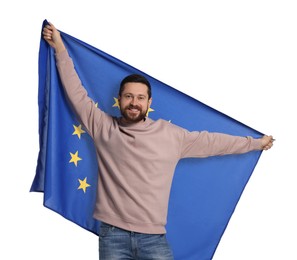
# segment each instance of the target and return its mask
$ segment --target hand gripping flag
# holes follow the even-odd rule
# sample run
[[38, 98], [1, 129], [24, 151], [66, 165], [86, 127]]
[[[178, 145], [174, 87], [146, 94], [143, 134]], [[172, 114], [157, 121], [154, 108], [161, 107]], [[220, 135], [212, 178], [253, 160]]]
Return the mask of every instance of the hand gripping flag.
[[[95, 198], [98, 169], [96, 159], [94, 146], [91, 139], [84, 130], [70, 108], [64, 95], [55, 64], [54, 52], [41, 37], [39, 55], [39, 87], [38, 92], [40, 149], [37, 163], [36, 174], [32, 184], [31, 191], [43, 192], [44, 198], [44, 206], [52, 210], [94, 234], [98, 234], [99, 224], [92, 216]], [[261, 151], [255, 151], [244, 154], [220, 156], [198, 159], [194, 158], [183, 159], [178, 163], [173, 180], [169, 204], [167, 228], [167, 236], [172, 248], [176, 260], [204, 260], [212, 258], [243, 191], [261, 155]], [[261, 133], [161, 82], [153, 77], [61, 31], [62, 37], [79, 75], [90, 96], [103, 111], [115, 116], [120, 116], [117, 100], [119, 83], [126, 75], [134, 73], [140, 73], [145, 75], [151, 83], [154, 101], [148, 115], [153, 119], [162, 118], [190, 130], [207, 130], [211, 132], [220, 132], [234, 135], [260, 137]]]

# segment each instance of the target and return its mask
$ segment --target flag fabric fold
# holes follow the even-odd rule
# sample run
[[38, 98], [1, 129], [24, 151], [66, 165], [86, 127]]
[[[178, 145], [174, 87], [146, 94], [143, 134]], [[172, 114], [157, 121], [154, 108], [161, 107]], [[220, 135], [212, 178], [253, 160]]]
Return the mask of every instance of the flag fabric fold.
[[[41, 36], [39, 54], [39, 81], [38, 96], [39, 118], [39, 142], [40, 146], [35, 177], [31, 187], [31, 191], [43, 192], [45, 206], [94, 234], [98, 234], [99, 222], [92, 217], [95, 200], [98, 177], [98, 170], [94, 146], [91, 139], [80, 124], [71, 109], [64, 94], [55, 64], [54, 52]], [[177, 166], [172, 184], [166, 230], [176, 260], [203, 260], [212, 258], [243, 191], [261, 155], [261, 151], [255, 151], [244, 154], [220, 156], [199, 159], [195, 158], [182, 159]], [[145, 75], [152, 85], [153, 103], [148, 115], [152, 119], [162, 118], [187, 129], [191, 131], [198, 131], [207, 130], [211, 132], [220, 132], [234, 135], [259, 137], [263, 135], [254, 129], [234, 119], [179, 91], [126, 63], [64, 32], [60, 32], [69, 53], [74, 62], [76, 70], [89, 95], [103, 111], [115, 116], [120, 116], [117, 100], [119, 84], [122, 79], [129, 74], [138, 73]], [[42, 27], [46, 24], [44, 20]]]

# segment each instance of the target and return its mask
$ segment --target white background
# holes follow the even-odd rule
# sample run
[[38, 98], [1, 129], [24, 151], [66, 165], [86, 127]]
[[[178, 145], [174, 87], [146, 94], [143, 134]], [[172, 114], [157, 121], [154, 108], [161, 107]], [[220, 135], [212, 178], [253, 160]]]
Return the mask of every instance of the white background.
[[296, 181], [296, 104], [297, 34], [297, 8], [293, 1], [256, 0], [244, 1], [235, 0], [205, 1], [147, 0], [47, 1], [2, 1], [0, 5], [1, 83], [0, 107], [1, 119], [1, 178], [0, 215], [1, 259], [98, 259], [98, 244], [97, 237], [42, 206], [42, 193], [28, 193], [34, 177], [39, 147], [38, 142], [38, 109], [37, 98], [38, 76], [38, 54], [41, 26], [44, 19], [53, 22], [57, 28], [110, 54], [228, 115], [260, 131], [273, 136], [277, 139], [272, 150], [264, 152], [240, 200], [215, 254], [214, 260], [270, 260], [297, 259], [296, 244], [297, 225], [296, 200], [297, 196]]

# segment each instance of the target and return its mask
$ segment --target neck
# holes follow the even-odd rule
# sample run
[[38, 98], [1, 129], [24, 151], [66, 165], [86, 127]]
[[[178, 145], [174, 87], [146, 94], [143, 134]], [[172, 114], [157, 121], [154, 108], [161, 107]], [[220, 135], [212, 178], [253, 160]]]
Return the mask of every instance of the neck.
[[144, 123], [146, 119], [146, 118], [141, 119], [143, 120], [138, 121], [134, 122], [136, 121], [127, 120], [126, 118], [122, 117], [120, 118], [120, 122], [126, 125], [139, 125]]

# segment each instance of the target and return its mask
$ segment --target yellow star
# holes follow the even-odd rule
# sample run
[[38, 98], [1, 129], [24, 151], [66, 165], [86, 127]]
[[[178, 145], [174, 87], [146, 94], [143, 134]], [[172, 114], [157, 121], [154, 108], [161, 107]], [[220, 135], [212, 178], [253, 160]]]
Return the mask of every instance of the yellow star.
[[86, 188], [90, 186], [91, 186], [91, 185], [87, 183], [87, 177], [83, 180], [78, 179], [78, 180], [80, 184], [78, 188], [79, 189], [83, 189], [84, 193], [86, 193]]
[[118, 98], [115, 98], [114, 96], [114, 100], [115, 102], [112, 107], [116, 107], [120, 108]]
[[76, 167], [78, 162], [78, 161], [83, 160], [79, 157], [78, 156], [78, 152], [77, 150], [75, 154], [74, 154], [70, 152], [71, 159], [70, 159], [69, 163], [73, 162], [75, 165]]
[[149, 112], [153, 112], [155, 110], [153, 109], [149, 107], [149, 108], [146, 115], [148, 118]]
[[98, 108], [98, 102], [96, 102], [95, 105], [96, 108]]
[[75, 130], [72, 135], [77, 135], [79, 139], [81, 138], [81, 134], [85, 133], [85, 131], [83, 130], [81, 125], [77, 126], [73, 125], [73, 126]]

